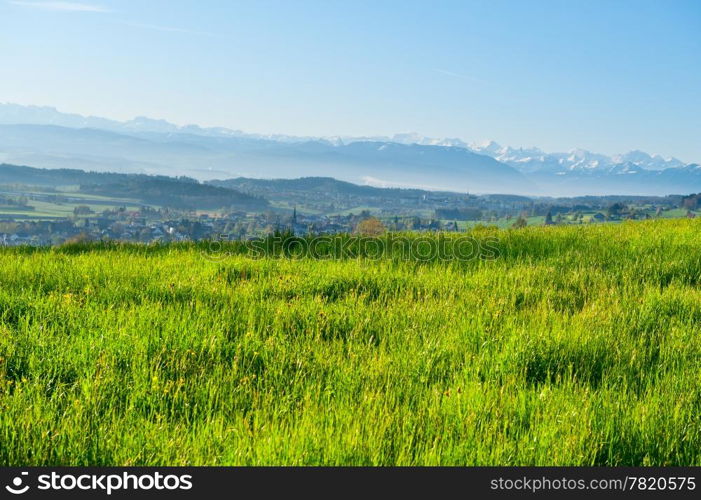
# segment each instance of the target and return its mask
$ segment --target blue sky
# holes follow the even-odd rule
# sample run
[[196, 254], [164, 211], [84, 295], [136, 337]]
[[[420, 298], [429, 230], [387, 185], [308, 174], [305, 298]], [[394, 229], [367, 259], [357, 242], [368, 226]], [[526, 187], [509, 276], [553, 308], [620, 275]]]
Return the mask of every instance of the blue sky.
[[124, 119], [142, 115], [183, 123], [229, 127], [251, 132], [322, 136], [343, 135], [388, 135], [410, 131], [433, 137], [459, 137], [469, 142], [490, 139], [514, 146], [539, 146], [548, 151], [564, 151], [579, 147], [608, 154], [637, 149], [701, 163], [701, 1], [654, 1], [360, 1], [108, 0], [54, 1], [0, 0], [0, 102], [54, 106], [62, 111]]

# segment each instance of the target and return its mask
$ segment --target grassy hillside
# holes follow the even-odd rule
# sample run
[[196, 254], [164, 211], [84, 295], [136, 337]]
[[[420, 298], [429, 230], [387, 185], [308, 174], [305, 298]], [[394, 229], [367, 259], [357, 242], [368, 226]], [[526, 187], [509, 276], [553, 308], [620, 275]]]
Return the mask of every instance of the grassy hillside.
[[228, 188], [238, 189], [245, 192], [258, 194], [262, 196], [283, 192], [297, 192], [338, 195], [346, 195], [363, 196], [383, 198], [400, 197], [410, 195], [420, 196], [432, 192], [414, 189], [380, 188], [355, 184], [334, 179], [330, 177], [310, 177], [294, 179], [260, 179], [239, 177], [231, 179], [209, 181], [208, 184]]
[[22, 184], [32, 186], [78, 186], [79, 193], [91, 196], [134, 199], [142, 203], [184, 209], [214, 209], [233, 207], [242, 209], [265, 210], [270, 204], [262, 198], [245, 194], [235, 190], [201, 183], [191, 178], [95, 172], [89, 172], [73, 169], [42, 169], [23, 166], [0, 164], [0, 184]]
[[214, 260], [203, 255], [204, 246], [114, 246], [0, 250], [0, 464], [144, 465], [149, 464], [378, 464], [701, 465], [701, 220], [663, 220], [582, 227], [544, 227], [474, 234], [479, 239], [497, 236], [499, 257], [493, 260], [419, 262], [400, 258], [327, 260], [253, 259], [239, 246], [231, 245], [232, 257]]

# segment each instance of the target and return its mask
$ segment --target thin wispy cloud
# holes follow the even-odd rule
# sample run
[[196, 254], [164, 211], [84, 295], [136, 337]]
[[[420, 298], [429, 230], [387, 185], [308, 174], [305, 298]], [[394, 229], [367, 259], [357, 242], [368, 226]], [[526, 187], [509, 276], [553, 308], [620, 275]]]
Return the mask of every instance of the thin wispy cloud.
[[462, 74], [442, 69], [433, 69], [434, 72], [448, 76], [468, 81], [479, 82], [484, 82], [481, 79], [467, 75]]
[[203, 31], [192, 30], [184, 28], [166, 26], [149, 24], [128, 22], [123, 22], [123, 24], [133, 27], [138, 28], [151, 30], [165, 32], [186, 34], [203, 36], [212, 37], [218, 37], [219, 35], [214, 33]]
[[110, 10], [100, 5], [82, 3], [58, 1], [28, 1], [12, 0], [7, 3], [19, 6], [38, 9], [51, 11], [72, 12], [82, 12], [105, 13], [111, 12]]

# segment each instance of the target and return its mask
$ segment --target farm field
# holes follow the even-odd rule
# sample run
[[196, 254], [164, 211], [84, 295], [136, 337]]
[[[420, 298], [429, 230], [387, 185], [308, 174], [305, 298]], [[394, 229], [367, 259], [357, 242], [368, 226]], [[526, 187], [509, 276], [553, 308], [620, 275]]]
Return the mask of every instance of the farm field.
[[242, 242], [224, 247], [231, 255], [210, 253], [206, 244], [136, 245], [112, 244], [0, 249], [0, 465], [701, 465], [701, 219], [677, 219], [574, 226], [529, 227], [517, 230], [479, 229], [467, 235], [498, 250], [493, 258], [468, 260], [403, 258], [395, 254], [377, 258], [321, 259], [254, 258]]
[[[140, 205], [137, 200], [105, 197], [66, 190], [53, 192], [34, 192], [28, 191], [4, 193], [12, 195], [20, 195], [30, 197], [27, 208], [9, 208], [0, 206], [0, 217], [11, 217], [15, 219], [48, 219], [73, 217], [75, 208], [79, 206], [90, 208], [95, 213], [100, 213], [107, 209], [112, 210], [122, 207], [132, 210], [138, 210]], [[50, 199], [56, 196], [56, 200]]]

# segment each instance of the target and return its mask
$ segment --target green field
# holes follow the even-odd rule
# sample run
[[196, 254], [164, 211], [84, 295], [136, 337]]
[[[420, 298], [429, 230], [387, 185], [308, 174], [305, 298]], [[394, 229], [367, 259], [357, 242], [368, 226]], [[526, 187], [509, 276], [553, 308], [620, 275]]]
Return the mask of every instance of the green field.
[[[682, 219], [611, 224], [475, 231], [475, 239], [498, 238], [498, 259], [422, 261], [392, 257], [343, 260], [264, 258], [239, 255], [213, 260], [203, 254], [203, 246], [68, 246], [51, 249], [0, 249], [0, 465], [183, 465], [187, 464], [500, 465], [701, 465], [701, 220]], [[232, 244], [230, 250], [244, 253], [245, 248]]]
[[[33, 190], [26, 190], [16, 194], [30, 197], [28, 209], [10, 208], [0, 206], [0, 217], [7, 216], [16, 219], [26, 218], [31, 219], [73, 218], [75, 208], [79, 206], [88, 206], [96, 215], [106, 210], [114, 210], [120, 207], [124, 207], [128, 210], [138, 210], [142, 206], [135, 199], [113, 198], [83, 193], [64, 187], [63, 191], [44, 192]], [[43, 201], [35, 198], [39, 196], [46, 196], [47, 194], [65, 198], [63, 202]]]

